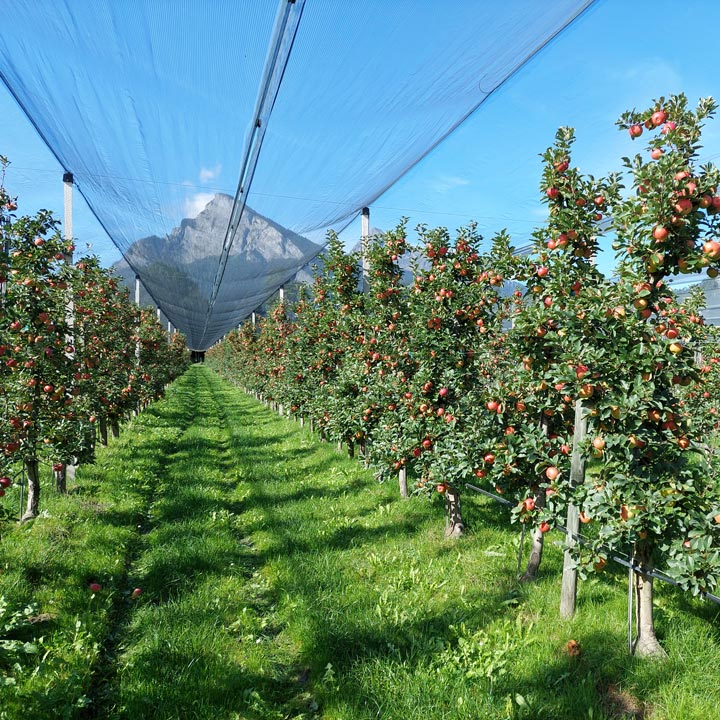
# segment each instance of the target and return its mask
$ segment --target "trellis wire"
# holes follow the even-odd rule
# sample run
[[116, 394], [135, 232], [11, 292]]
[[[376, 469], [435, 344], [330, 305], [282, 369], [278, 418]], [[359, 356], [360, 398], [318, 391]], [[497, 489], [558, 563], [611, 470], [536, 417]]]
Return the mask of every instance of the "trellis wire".
[[[609, 555], [612, 560], [647, 578], [657, 579], [677, 587], [682, 587], [680, 583], [672, 578], [664, 574], [653, 570], [649, 572], [629, 559], [622, 557], [621, 555]], [[479, 493], [491, 498], [500, 503], [512, 506], [513, 503], [488, 491], [482, 489], [469, 483], [465, 483], [465, 487]], [[703, 598], [720, 605], [720, 597], [708, 592], [701, 591], [697, 594]], [[575, 541], [583, 545], [587, 545], [587, 541], [581, 534], [571, 536]], [[567, 534], [567, 527], [557, 523], [556, 528]]]

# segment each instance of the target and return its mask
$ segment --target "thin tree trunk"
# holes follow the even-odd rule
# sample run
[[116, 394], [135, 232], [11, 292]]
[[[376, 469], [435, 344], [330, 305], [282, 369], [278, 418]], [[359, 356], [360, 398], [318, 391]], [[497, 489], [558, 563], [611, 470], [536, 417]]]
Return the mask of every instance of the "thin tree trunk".
[[115, 439], [119, 438], [120, 434], [119, 422], [117, 418], [115, 418], [110, 421], [109, 425], [111, 436]]
[[[544, 543], [544, 534], [537, 527], [533, 532], [531, 549], [525, 572], [520, 578], [521, 582], [535, 581], [542, 558]], [[542, 488], [538, 488], [534, 493], [535, 507], [542, 509], [545, 505], [545, 493]], [[539, 425], [544, 434], [548, 436], [548, 419], [544, 414], [540, 414]]]
[[355, 446], [353, 441], [348, 441], [347, 447], [348, 449], [348, 457], [350, 458], [354, 458], [355, 454]]
[[[532, 545], [525, 572], [520, 578], [521, 582], [531, 582], [535, 580], [537, 576], [537, 572], [541, 563], [544, 546], [544, 534], [537, 526], [532, 535]], [[541, 488], [534, 493], [535, 507], [541, 510], [545, 505], [545, 491]]]
[[[636, 637], [633, 643], [632, 654], [645, 657], [667, 657], [666, 653], [660, 644], [655, 634], [653, 614], [653, 578], [635, 571], [633, 575], [634, 591], [636, 606]], [[635, 565], [639, 566], [648, 573], [653, 571], [652, 545], [642, 541], [635, 544], [633, 559]]]
[[400, 495], [401, 498], [408, 498], [407, 470], [408, 469], [404, 465], [400, 469], [398, 474]]
[[40, 490], [39, 463], [37, 459], [32, 460], [25, 460], [25, 466], [27, 478], [27, 492], [26, 509], [24, 514], [21, 519], [21, 523], [36, 518], [39, 512]]
[[101, 416], [98, 420], [98, 427], [100, 435], [101, 444], [104, 446], [108, 446], [108, 435], [107, 422], [105, 417]]
[[464, 532], [465, 527], [462, 517], [460, 495], [456, 489], [449, 487], [445, 492], [446, 522], [445, 537], [450, 538], [456, 538], [461, 536]]
[[58, 465], [61, 465], [60, 469], [53, 468], [53, 476], [57, 493], [66, 494], [67, 490], [67, 463], [63, 462]]

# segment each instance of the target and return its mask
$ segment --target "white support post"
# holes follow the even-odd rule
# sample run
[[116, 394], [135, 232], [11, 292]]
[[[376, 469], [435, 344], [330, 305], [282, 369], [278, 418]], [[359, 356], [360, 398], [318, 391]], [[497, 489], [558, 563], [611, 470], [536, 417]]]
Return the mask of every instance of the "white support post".
[[[63, 225], [63, 238], [67, 245], [63, 254], [65, 264], [72, 267], [73, 261], [73, 232], [73, 188], [74, 182], [73, 173], [65, 172], [62, 177], [63, 183], [64, 212]], [[68, 288], [65, 315], [67, 327], [67, 333], [65, 337], [67, 349], [66, 353], [67, 357], [74, 360], [75, 356], [75, 339], [74, 328], [75, 318], [74, 301], [72, 290]], [[53, 472], [57, 488], [64, 492], [68, 478], [74, 481], [77, 458], [69, 458], [61, 457], [60, 470]]]
[[251, 319], [253, 327], [253, 329], [256, 325], [256, 313], [253, 311], [251, 314]]
[[[64, 209], [63, 238], [70, 247], [73, 240], [73, 187], [74, 181], [72, 173], [66, 172], [63, 175], [64, 197]], [[66, 337], [66, 342], [68, 346], [74, 346], [74, 322], [75, 318], [74, 309], [74, 301], [70, 290], [68, 293], [68, 299], [66, 309], [66, 322], [68, 326], [68, 333]], [[64, 256], [64, 262], [68, 265], [72, 265], [73, 261], [73, 254], [72, 250], [66, 249]]]
[[[577, 589], [577, 568], [573, 555], [573, 550], [579, 539], [579, 508], [570, 502], [567, 509], [566, 536], [561, 591], [560, 616], [566, 620], [574, 616], [576, 607]], [[570, 482], [571, 486], [582, 485], [585, 481], [585, 463], [581, 448], [587, 429], [587, 417], [581, 399], [577, 399], [575, 406], [574, 433], [571, 460]]]
[[[64, 214], [63, 237], [67, 242], [71, 242], [73, 238], [73, 187], [74, 181], [72, 173], [67, 172], [63, 174], [64, 198]], [[66, 262], [72, 263], [72, 253], [70, 253], [69, 259], [66, 255]]]
[[158, 306], [157, 311], [157, 319], [159, 325], [161, 321], [161, 310]]
[[366, 292], [368, 288], [369, 266], [369, 262], [367, 256], [368, 246], [370, 231], [370, 211], [368, 207], [362, 208], [361, 225], [361, 242], [362, 264], [362, 282], [361, 284], [362, 292]]
[[[140, 331], [140, 279], [137, 274], [135, 277], [135, 302], [137, 309], [137, 320], [138, 318], [137, 326], [138, 336]], [[139, 362], [141, 354], [141, 345], [139, 339], [136, 343], [135, 353], [136, 359]]]
[[284, 287], [280, 287], [279, 292], [279, 300], [281, 304], [284, 304], [285, 300], [285, 294]]

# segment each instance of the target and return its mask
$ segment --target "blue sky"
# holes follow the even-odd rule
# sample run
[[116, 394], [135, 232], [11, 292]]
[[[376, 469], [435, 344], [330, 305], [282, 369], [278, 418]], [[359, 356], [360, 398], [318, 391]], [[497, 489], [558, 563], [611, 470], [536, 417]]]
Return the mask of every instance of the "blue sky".
[[[502, 228], [509, 229], [517, 246], [527, 243], [531, 230], [545, 219], [538, 186], [541, 170], [539, 155], [551, 142], [558, 125], [573, 125], [578, 133], [574, 160], [582, 170], [597, 175], [620, 168], [619, 158], [640, 148], [614, 127], [615, 120], [626, 108], [647, 106], [654, 97], [683, 91], [693, 104], [700, 96], [720, 96], [714, 53], [720, 18], [720, 3], [696, 0], [681, 2], [665, 0], [599, 0], [587, 12], [490, 97], [472, 117], [371, 206], [371, 225], [385, 229], [394, 226], [401, 216], [409, 216], [411, 228], [420, 223], [454, 228], [476, 219], [486, 238]], [[44, 206], [62, 216], [62, 171], [7, 92], [0, 89], [0, 152], [12, 161], [5, 185], [20, 198], [20, 210], [27, 213]], [[80, 249], [89, 244], [107, 265], [120, 255], [80, 198], [76, 195], [74, 228]], [[216, 190], [233, 191], [236, 180], [233, 169], [211, 157], [192, 180], [198, 202]], [[710, 122], [704, 140], [703, 160], [720, 158], [720, 120]], [[361, 233], [358, 219], [341, 234], [349, 245], [354, 244]], [[600, 264], [609, 271], [613, 264], [608, 252]]]

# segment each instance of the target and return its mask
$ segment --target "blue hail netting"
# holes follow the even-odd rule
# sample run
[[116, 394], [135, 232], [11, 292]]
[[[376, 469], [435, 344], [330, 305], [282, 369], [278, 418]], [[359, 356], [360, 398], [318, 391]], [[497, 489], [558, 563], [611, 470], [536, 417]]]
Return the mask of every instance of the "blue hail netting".
[[506, 79], [590, 4], [592, 0], [507, 0], [501, 3], [372, 0], [358, 3], [317, 0], [220, 0], [211, 3], [200, 0], [18, 0], [0, 28], [0, 75], [64, 169], [73, 174], [78, 188], [124, 258], [120, 269], [129, 276], [137, 273], [152, 299], [195, 349], [206, 349], [260, 305], [318, 253], [327, 229], [341, 230], [467, 118]]

